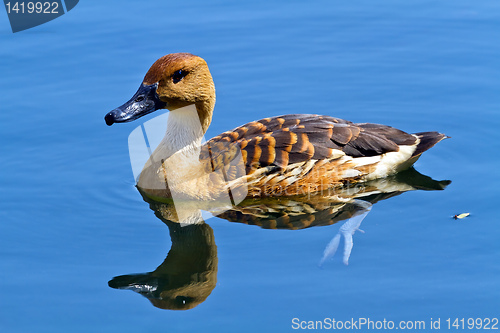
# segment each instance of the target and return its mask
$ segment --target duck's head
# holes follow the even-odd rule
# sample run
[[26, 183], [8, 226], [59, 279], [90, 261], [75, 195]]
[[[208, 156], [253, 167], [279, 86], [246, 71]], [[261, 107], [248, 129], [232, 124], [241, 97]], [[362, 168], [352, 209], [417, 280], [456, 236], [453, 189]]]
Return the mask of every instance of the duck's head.
[[198, 112], [203, 127], [207, 128], [210, 123], [215, 101], [215, 90], [211, 74], [204, 59], [189, 53], [173, 53], [162, 57], [155, 62], [147, 72], [141, 85], [138, 90], [128, 102], [106, 114], [105, 119], [107, 125], [123, 122], [129, 122], [160, 109], [167, 109], [171, 111], [194, 104]]

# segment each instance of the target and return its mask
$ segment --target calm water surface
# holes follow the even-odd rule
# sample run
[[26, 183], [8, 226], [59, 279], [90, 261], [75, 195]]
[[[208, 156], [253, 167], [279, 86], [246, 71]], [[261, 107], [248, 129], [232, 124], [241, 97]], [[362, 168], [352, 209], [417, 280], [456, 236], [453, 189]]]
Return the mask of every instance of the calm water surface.
[[[227, 1], [151, 2], [117, 1], [82, 1], [70, 13], [42, 26], [12, 35], [5, 13], [0, 20], [2, 147], [0, 250], [0, 332], [140, 332], [145, 331], [292, 332], [292, 319], [309, 320], [367, 318], [372, 320], [425, 321], [428, 331], [430, 319], [440, 318], [443, 331], [446, 318], [500, 318], [500, 294], [500, 227], [497, 213], [500, 116], [500, 4], [495, 1], [472, 2], [356, 1], [342, 4], [329, 2], [237, 3]], [[164, 53], [188, 51], [206, 58], [216, 83], [218, 101], [208, 137], [261, 117], [291, 113], [320, 113], [354, 121], [389, 124], [409, 132], [436, 130], [452, 136], [424, 154], [415, 166], [418, 171], [435, 179], [453, 181], [444, 191], [412, 191], [375, 203], [355, 236], [348, 267], [342, 263], [342, 250], [318, 268], [324, 249], [339, 231], [341, 223], [298, 230], [270, 230], [216, 218], [207, 221], [209, 228], [200, 231], [212, 260], [216, 248], [216, 284], [206, 300], [188, 311], [161, 310], [137, 293], [109, 288], [108, 281], [117, 276], [155, 271], [164, 261], [172, 244], [168, 226], [158, 218], [136, 190], [129, 162], [127, 137], [140, 122], [107, 127], [102, 116], [127, 100], [136, 90], [149, 66]], [[469, 218], [453, 220], [452, 215], [470, 211]]]

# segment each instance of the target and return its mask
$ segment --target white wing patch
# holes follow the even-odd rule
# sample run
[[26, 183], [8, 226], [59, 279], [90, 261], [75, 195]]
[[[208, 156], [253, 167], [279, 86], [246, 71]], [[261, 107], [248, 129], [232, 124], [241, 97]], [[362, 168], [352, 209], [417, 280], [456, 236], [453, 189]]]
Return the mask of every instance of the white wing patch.
[[380, 161], [376, 165], [375, 171], [369, 174], [367, 178], [369, 180], [378, 178], [382, 178], [395, 173], [403, 169], [400, 167], [406, 163], [411, 157], [417, 146], [419, 142], [419, 139], [415, 144], [410, 146], [406, 145], [399, 146], [399, 152], [391, 152], [381, 155]]
[[365, 176], [365, 180], [371, 180], [379, 178], [383, 178], [387, 176], [403, 170], [411, 166], [415, 162], [417, 158], [411, 158], [421, 140], [414, 135], [417, 139], [415, 143], [411, 145], [403, 145], [399, 146], [399, 150], [396, 152], [390, 152], [377, 156], [361, 157], [353, 158], [352, 161], [354, 164], [353, 169], [345, 170], [342, 175], [343, 178], [356, 177], [362, 174], [356, 169], [364, 166], [373, 165], [375, 169]]

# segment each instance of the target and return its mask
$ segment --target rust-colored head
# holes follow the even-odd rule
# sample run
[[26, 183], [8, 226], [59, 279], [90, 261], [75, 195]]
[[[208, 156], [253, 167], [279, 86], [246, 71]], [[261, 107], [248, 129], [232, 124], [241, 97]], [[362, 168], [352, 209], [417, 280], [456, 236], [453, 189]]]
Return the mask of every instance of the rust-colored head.
[[195, 103], [198, 107], [205, 107], [206, 103], [212, 106], [215, 102], [215, 90], [212, 78], [207, 64], [204, 59], [189, 53], [173, 53], [162, 57], [154, 63], [145, 75], [143, 83], [146, 85], [158, 84], [157, 93], [160, 99], [167, 104], [166, 109], [173, 110]]
[[162, 57], [153, 64], [146, 74], [140, 88], [132, 98], [122, 106], [108, 113], [105, 118], [107, 124], [110, 125], [116, 122], [122, 122], [131, 121], [159, 109], [168, 109], [172, 111], [195, 103], [203, 127], [206, 129], [210, 123], [215, 101], [215, 87], [207, 64], [204, 59], [189, 53], [173, 53]]

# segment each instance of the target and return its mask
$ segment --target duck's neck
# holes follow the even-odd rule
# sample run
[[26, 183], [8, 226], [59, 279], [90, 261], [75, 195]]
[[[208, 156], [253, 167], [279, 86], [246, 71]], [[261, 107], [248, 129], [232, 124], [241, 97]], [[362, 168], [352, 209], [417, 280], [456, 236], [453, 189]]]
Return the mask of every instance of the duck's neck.
[[203, 198], [210, 198], [211, 186], [209, 176], [205, 170], [207, 165], [200, 163], [200, 153], [203, 142], [203, 136], [210, 122], [210, 118], [200, 119], [198, 108], [194, 105], [176, 109], [169, 113], [165, 136], [152, 154], [142, 171], [138, 181], [138, 187], [146, 192], [150, 191], [151, 195], [159, 195], [156, 191], [163, 191], [167, 189], [165, 196], [175, 199], [182, 198], [196, 199]]
[[215, 97], [214, 97], [198, 103], [196, 105], [196, 110], [198, 115], [199, 123], [200, 123], [202, 128], [203, 134], [205, 134], [211, 124], [213, 111], [215, 102]]
[[187, 152], [191, 151], [197, 147], [200, 147], [203, 136], [206, 131], [200, 119], [195, 105], [190, 105], [170, 112], [168, 118], [168, 122], [165, 136], [160, 146], [161, 146], [167, 150], [165, 157], [170, 156], [180, 151]]

